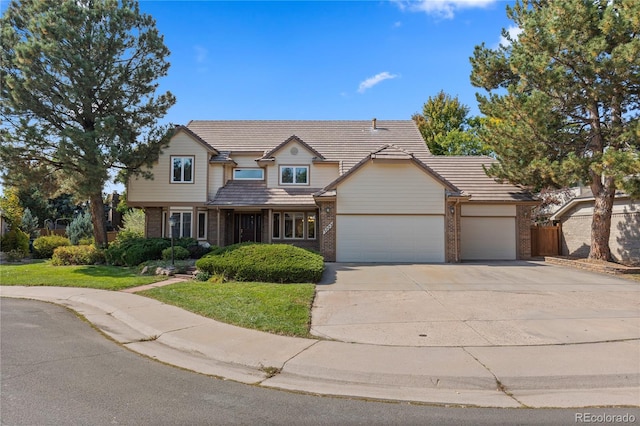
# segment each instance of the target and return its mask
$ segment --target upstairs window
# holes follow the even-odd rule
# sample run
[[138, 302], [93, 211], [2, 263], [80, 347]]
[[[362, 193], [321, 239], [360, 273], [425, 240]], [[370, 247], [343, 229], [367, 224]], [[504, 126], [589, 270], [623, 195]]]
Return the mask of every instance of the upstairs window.
[[234, 180], [264, 180], [264, 170], [261, 168], [237, 168], [233, 170], [233, 176]]
[[173, 183], [193, 183], [193, 169], [194, 157], [184, 157], [172, 156], [171, 159], [172, 168], [171, 181]]
[[308, 176], [309, 166], [280, 166], [280, 184], [306, 185], [309, 183]]

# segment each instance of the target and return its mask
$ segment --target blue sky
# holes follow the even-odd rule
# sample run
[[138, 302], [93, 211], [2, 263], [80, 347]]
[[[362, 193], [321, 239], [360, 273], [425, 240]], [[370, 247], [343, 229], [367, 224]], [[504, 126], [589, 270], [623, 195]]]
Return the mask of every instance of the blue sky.
[[428, 98], [443, 90], [470, 107], [472, 116], [478, 114], [475, 94], [478, 90], [470, 85], [470, 57], [475, 46], [483, 42], [492, 47], [499, 45], [502, 29], [512, 24], [506, 16], [505, 7], [511, 2], [487, 0], [365, 1], [283, 1], [279, 2], [159, 1], [141, 1], [141, 9], [155, 18], [158, 28], [171, 52], [169, 75], [161, 80], [160, 90], [170, 90], [178, 100], [163, 121], [181, 125], [196, 119], [407, 119], [420, 110]]
[[[497, 47], [501, 40], [501, 29], [512, 25], [504, 9], [514, 1], [495, 0], [331, 1], [233, 1], [181, 1], [141, 0], [140, 5], [142, 12], [152, 15], [171, 52], [169, 74], [160, 81], [159, 92], [170, 90], [178, 100], [160, 123], [186, 124], [193, 119], [231, 120], [235, 119], [300, 120], [410, 119], [430, 97], [443, 90], [468, 106], [472, 115], [479, 115], [475, 95], [478, 90], [470, 84], [470, 57], [475, 46], [484, 42], [490, 47]], [[106, 190], [110, 193], [114, 186], [110, 184]]]

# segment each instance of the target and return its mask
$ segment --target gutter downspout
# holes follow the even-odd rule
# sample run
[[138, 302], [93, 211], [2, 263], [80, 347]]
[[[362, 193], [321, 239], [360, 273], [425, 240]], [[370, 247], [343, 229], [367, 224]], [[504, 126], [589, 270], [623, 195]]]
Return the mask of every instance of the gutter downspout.
[[459, 263], [460, 259], [458, 247], [458, 227], [457, 218], [458, 206], [460, 202], [459, 198], [453, 205], [454, 209], [453, 215], [454, 225], [454, 245], [455, 259], [455, 263]]
[[218, 207], [216, 208], [217, 212], [217, 246], [220, 247], [220, 208]]

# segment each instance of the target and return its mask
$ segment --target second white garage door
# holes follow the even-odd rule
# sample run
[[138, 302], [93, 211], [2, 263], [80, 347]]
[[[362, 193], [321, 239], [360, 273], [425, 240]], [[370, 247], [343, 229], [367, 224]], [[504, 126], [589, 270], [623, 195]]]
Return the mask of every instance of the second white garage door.
[[338, 215], [336, 225], [337, 261], [342, 262], [444, 262], [445, 254], [444, 229], [444, 218], [440, 216], [412, 215]]
[[507, 217], [461, 217], [461, 256], [462, 260], [511, 260], [516, 259], [516, 227], [515, 218]]

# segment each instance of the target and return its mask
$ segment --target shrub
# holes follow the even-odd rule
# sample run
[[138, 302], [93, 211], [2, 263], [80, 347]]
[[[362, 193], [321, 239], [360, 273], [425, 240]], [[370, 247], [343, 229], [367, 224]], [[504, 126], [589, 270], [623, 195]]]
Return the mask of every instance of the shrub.
[[129, 236], [133, 236], [141, 238], [144, 237], [145, 221], [145, 212], [140, 209], [131, 209], [126, 211], [123, 215], [123, 225], [120, 231], [121, 233], [125, 233]]
[[76, 246], [62, 246], [55, 249], [52, 257], [51, 264], [55, 266], [70, 265], [91, 265], [104, 262], [104, 253], [93, 245], [78, 245]]
[[33, 216], [29, 208], [25, 208], [22, 216], [21, 223], [20, 227], [22, 231], [29, 235], [30, 239], [36, 239], [39, 235], [39, 220], [37, 216]]
[[19, 262], [25, 255], [22, 251], [14, 249], [15, 250], [11, 250], [6, 253], [6, 260], [9, 262]]
[[[173, 248], [174, 256], [174, 260], [181, 260], [188, 259], [190, 255], [189, 250], [181, 246], [176, 246]], [[171, 260], [172, 256], [172, 248], [170, 247], [162, 250], [162, 259], [166, 261], [167, 260]]]
[[3, 236], [0, 239], [0, 250], [4, 252], [17, 251], [21, 253], [24, 258], [29, 252], [29, 242], [30, 240], [29, 235], [17, 228], [13, 228]]
[[70, 240], [71, 244], [75, 245], [79, 244], [80, 240], [86, 238], [93, 238], [93, 226], [91, 216], [89, 212], [83, 213], [76, 216], [66, 229], [66, 233]]
[[116, 239], [108, 248], [105, 252], [106, 259], [110, 264], [115, 265], [136, 266], [146, 261], [161, 259], [163, 250], [170, 246], [170, 241], [162, 238], [149, 238], [149, 239], [129, 237], [125, 239]]
[[207, 247], [202, 245], [197, 244], [197, 245], [188, 246], [187, 249], [189, 252], [189, 257], [192, 259], [199, 259], [205, 255], [212, 251], [213, 248], [218, 248], [215, 246], [211, 246]]
[[33, 243], [34, 251], [35, 256], [39, 258], [52, 258], [54, 251], [57, 247], [65, 246], [69, 246], [70, 242], [68, 238], [62, 236], [56, 235], [51, 235], [49, 236], [42, 236], [35, 239]]
[[198, 269], [211, 275], [220, 274], [238, 281], [254, 281], [288, 283], [316, 282], [320, 280], [324, 266], [323, 258], [319, 254], [287, 244], [268, 244], [242, 243], [215, 250], [196, 262]]

